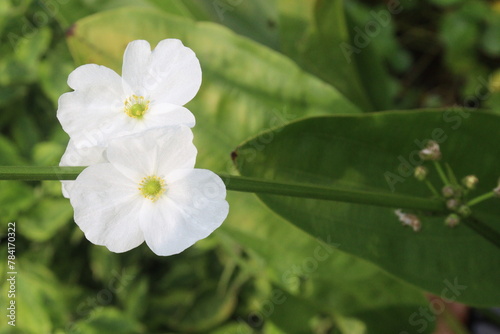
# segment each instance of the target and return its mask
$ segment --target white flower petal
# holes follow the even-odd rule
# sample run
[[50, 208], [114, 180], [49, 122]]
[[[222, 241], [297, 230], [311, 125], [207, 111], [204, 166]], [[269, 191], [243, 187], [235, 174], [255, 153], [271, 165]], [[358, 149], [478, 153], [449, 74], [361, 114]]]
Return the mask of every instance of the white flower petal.
[[141, 225], [147, 245], [158, 255], [172, 255], [181, 252], [192, 245], [197, 241], [206, 237], [222, 224], [228, 213], [229, 206], [225, 199], [226, 191], [222, 180], [215, 174], [207, 170], [200, 170], [179, 170], [171, 173], [167, 178], [167, 191], [163, 198], [154, 203], [149, 203], [144, 206], [144, 212], [141, 218]]
[[155, 103], [161, 102], [174, 104], [182, 106], [191, 100], [196, 94], [201, 86], [202, 74], [200, 64], [194, 52], [190, 49], [184, 46], [180, 40], [174, 39], [167, 39], [160, 42], [152, 52], [146, 78], [143, 84], [145, 89], [150, 92], [150, 96]]
[[186, 108], [181, 106], [165, 103], [158, 104], [152, 104], [150, 109], [144, 116], [143, 120], [148, 128], [162, 127], [171, 126], [183, 125], [191, 128], [194, 127], [196, 121], [194, 115]]
[[110, 142], [106, 155], [108, 160], [119, 170], [125, 175], [129, 176], [133, 180], [140, 180], [146, 176], [156, 175], [162, 177], [173, 170], [181, 168], [194, 168], [197, 151], [192, 142], [193, 136], [192, 131], [188, 128], [184, 126], [177, 126], [175, 127], [165, 127], [148, 130], [138, 134], [115, 139]]
[[91, 146], [91, 144], [82, 143], [77, 145], [74, 141], [70, 139], [67, 146], [66, 150], [61, 159], [60, 166], [87, 166], [100, 163], [106, 162], [106, 159], [103, 153], [104, 153], [105, 147], [101, 146]]
[[137, 185], [125, 177], [110, 164], [106, 163], [88, 167], [79, 175], [70, 192], [70, 200], [75, 212], [75, 221], [85, 234], [88, 240], [97, 245], [103, 245], [114, 252], [125, 252], [140, 245], [144, 240], [140, 227], [139, 217], [144, 201], [137, 189]]
[[92, 87], [99, 86], [106, 89], [115, 94], [122, 94], [121, 77], [116, 72], [104, 66], [93, 64], [87, 64], [80, 66], [70, 73], [68, 80], [68, 85], [75, 90], [84, 90]]
[[151, 46], [146, 40], [137, 40], [128, 44], [124, 54], [123, 60], [122, 73], [124, 88], [128, 96], [134, 94], [140, 96], [145, 96], [147, 92], [143, 89], [151, 53]]
[[104, 145], [108, 137], [120, 129], [120, 120], [128, 117], [123, 110], [123, 99], [109, 90], [98, 85], [94, 87], [90, 87], [82, 91], [76, 91], [63, 94], [59, 99], [59, 106], [57, 112], [57, 116], [63, 128], [75, 142], [79, 145], [89, 144], [93, 146]]
[[158, 141], [157, 148], [157, 176], [165, 177], [171, 172], [178, 169], [190, 169], [194, 168], [196, 160], [197, 150], [192, 142], [193, 138], [193, 133], [188, 127], [177, 127], [174, 129], [169, 128], [169, 131], [164, 133]]
[[[100, 146], [90, 146], [82, 145], [79, 147], [76, 146], [73, 140], [70, 140], [67, 147], [65, 152], [62, 157], [59, 166], [87, 166], [96, 164], [106, 162], [104, 155], [105, 148]], [[75, 181], [62, 181], [62, 192], [64, 197], [69, 198], [69, 193]]]

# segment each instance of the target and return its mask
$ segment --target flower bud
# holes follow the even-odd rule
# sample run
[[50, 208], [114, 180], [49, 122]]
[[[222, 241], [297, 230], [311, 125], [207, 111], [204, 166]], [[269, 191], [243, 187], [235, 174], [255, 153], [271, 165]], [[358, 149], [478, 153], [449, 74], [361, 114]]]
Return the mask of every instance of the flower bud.
[[454, 198], [452, 198], [446, 201], [446, 205], [449, 210], [453, 210], [453, 211], [458, 209], [460, 205], [460, 201]]
[[457, 198], [461, 198], [463, 194], [463, 188], [459, 187], [461, 186], [447, 185], [442, 188], [442, 193], [445, 198], [452, 198], [450, 197]]
[[495, 196], [500, 198], [500, 180], [499, 178], [497, 187], [493, 189], [493, 191], [495, 195]]
[[428, 174], [428, 170], [426, 167], [422, 166], [417, 166], [414, 171], [414, 177], [418, 180], [423, 182]]
[[449, 198], [455, 196], [455, 190], [453, 186], [452, 186], [449, 185], [442, 188], [442, 193], [445, 198]]
[[404, 226], [409, 226], [416, 232], [418, 232], [421, 228], [421, 223], [419, 219], [416, 215], [411, 214], [403, 213], [401, 209], [399, 209], [395, 211], [395, 213]]
[[462, 179], [462, 183], [466, 188], [471, 190], [475, 188], [479, 180], [478, 179], [475, 175], [469, 175]]
[[470, 216], [471, 212], [472, 212], [469, 206], [465, 205], [461, 205], [458, 209], [457, 211], [462, 217], [466, 217]]
[[450, 227], [454, 227], [458, 225], [460, 221], [460, 217], [456, 214], [450, 214], [445, 220], [445, 225]]
[[431, 140], [427, 142], [426, 147], [419, 152], [419, 155], [422, 160], [435, 161], [440, 160], [441, 156], [441, 153], [439, 145], [437, 142]]
[[494, 189], [493, 188], [493, 192], [495, 193], [495, 196], [500, 198], [500, 185], [498, 186]]

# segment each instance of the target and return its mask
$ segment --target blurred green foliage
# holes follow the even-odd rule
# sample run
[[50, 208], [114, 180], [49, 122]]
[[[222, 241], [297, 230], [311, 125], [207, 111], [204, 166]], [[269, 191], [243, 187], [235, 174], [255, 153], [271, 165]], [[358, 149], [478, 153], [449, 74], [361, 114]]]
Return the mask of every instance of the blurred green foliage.
[[[58, 97], [67, 90], [66, 77], [79, 63], [96, 62], [119, 70], [122, 53], [129, 39], [143, 37], [153, 44], [163, 38], [180, 38], [200, 56], [205, 80], [199, 95], [188, 106], [199, 118], [195, 133], [199, 152], [198, 166], [224, 172], [233, 171], [229, 154], [240, 142], [262, 131], [305, 116], [433, 106], [471, 105], [500, 110], [500, 2], [467, 0], [401, 1], [402, 12], [390, 16], [363, 48], [355, 44], [358, 31], [366, 31], [368, 22], [377, 22], [373, 15], [388, 9], [386, 1], [215, 0], [211, 1], [173, 0], [8, 0], [0, 2], [0, 165], [57, 165], [69, 139], [55, 118]], [[231, 214], [220, 230], [180, 255], [164, 258], [155, 256], [145, 245], [122, 255], [89, 243], [73, 221], [70, 203], [62, 198], [58, 182], [0, 182], [1, 254], [7, 254], [7, 221], [17, 221], [16, 245], [18, 322], [15, 330], [1, 320], [0, 333], [356, 333], [388, 333], [421, 329], [420, 333], [432, 333], [434, 321], [421, 328], [408, 320], [421, 307], [429, 307], [422, 291], [391, 276], [374, 265], [342, 252], [342, 245], [325, 245], [278, 217], [251, 194], [230, 194]], [[342, 42], [360, 49], [347, 58]], [[1, 285], [0, 304], [5, 305], [8, 285]], [[5, 282], [6, 261], [0, 261], [0, 278]], [[92, 38], [101, 38], [101, 45], [84, 44]]]

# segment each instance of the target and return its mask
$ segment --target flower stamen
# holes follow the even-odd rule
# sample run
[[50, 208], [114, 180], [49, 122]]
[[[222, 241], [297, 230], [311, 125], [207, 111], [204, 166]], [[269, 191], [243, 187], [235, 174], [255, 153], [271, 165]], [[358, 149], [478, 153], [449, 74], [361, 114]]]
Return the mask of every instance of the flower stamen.
[[125, 107], [124, 112], [130, 117], [134, 118], [141, 119], [148, 110], [149, 108], [150, 101], [145, 99], [143, 96], [132, 95], [126, 99], [124, 103]]
[[154, 175], [152, 176], [148, 176], [143, 178], [139, 185], [139, 189], [141, 193], [145, 198], [149, 199], [153, 202], [155, 202], [163, 195], [166, 190], [166, 184], [164, 179]]

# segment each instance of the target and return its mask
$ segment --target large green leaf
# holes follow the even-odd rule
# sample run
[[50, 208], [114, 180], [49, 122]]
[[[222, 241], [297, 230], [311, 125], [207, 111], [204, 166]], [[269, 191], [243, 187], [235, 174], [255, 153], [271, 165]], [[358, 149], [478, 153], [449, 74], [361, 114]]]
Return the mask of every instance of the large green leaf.
[[[253, 143], [271, 136], [268, 132], [243, 144], [237, 151], [237, 165], [242, 175], [276, 180], [342, 186], [353, 188], [425, 196], [429, 195], [426, 186], [410, 177], [403, 161], [414, 161], [420, 145], [432, 137], [440, 141], [445, 160], [451, 165], [459, 177], [474, 173], [480, 180], [479, 194], [489, 191], [496, 186], [499, 175], [500, 151], [497, 138], [500, 116], [479, 112], [471, 113], [461, 110], [440, 111], [388, 112], [369, 115], [335, 116], [312, 118], [290, 124], [273, 132], [274, 140], [256, 151]], [[464, 225], [454, 229], [444, 226], [443, 217], [421, 216], [423, 227], [417, 234], [410, 229], [401, 227], [392, 209], [363, 205], [263, 195], [262, 200], [276, 212], [312, 235], [324, 239], [328, 237], [341, 244], [340, 249], [373, 262], [395, 275], [436, 294], [447, 293], [447, 297], [475, 305], [500, 305], [498, 282], [500, 271], [500, 249]], [[492, 200], [474, 207], [474, 215], [499, 232], [500, 205]], [[448, 285], [461, 285], [454, 292]], [[438, 184], [435, 174], [431, 179]]]
[[353, 54], [345, 51], [346, 45], [350, 44], [350, 39], [344, 11], [343, 1], [338, 0], [330, 1], [295, 1], [279, 0], [278, 4], [280, 9], [280, 29], [282, 41], [282, 51], [292, 58], [306, 70], [333, 85], [363, 110], [374, 110], [374, 105], [370, 100], [362, 84]]
[[[303, 116], [337, 113], [358, 113], [357, 109], [333, 88], [303, 71], [286, 57], [212, 23], [195, 23], [191, 21], [146, 10], [121, 9], [92, 16], [77, 22], [68, 41], [73, 54], [79, 64], [94, 62], [119, 70], [123, 51], [128, 41], [144, 37], [153, 44], [164, 38], [179, 38], [196, 52], [201, 62], [204, 78], [200, 92], [188, 106], [196, 114], [195, 141], [199, 150], [198, 166], [218, 171], [232, 171], [230, 153], [235, 144], [262, 130], [272, 128]], [[409, 327], [407, 318], [413, 311], [426, 304], [420, 292], [392, 278], [374, 266], [334, 250], [335, 255], [322, 262], [321, 269], [306, 277], [305, 286], [312, 288], [304, 291], [298, 286], [282, 280], [282, 275], [295, 264], [301, 264], [318, 246], [316, 241], [301, 231], [287, 224], [269, 211], [250, 194], [228, 193], [231, 209], [230, 214], [223, 227], [214, 234], [228, 236], [254, 252], [265, 264], [263, 269], [285, 291], [311, 299], [329, 290], [319, 301], [320, 308], [330, 313], [344, 312], [353, 316], [392, 306], [405, 305], [396, 316], [391, 326]], [[385, 287], [385, 293], [376, 296], [375, 290], [381, 291]], [[338, 270], [339, 263], [347, 263]], [[359, 290], [359, 285], [367, 287]], [[262, 147], [266, 140], [257, 146]]]
[[277, 12], [272, 0], [256, 0], [252, 1], [236, 0], [194, 1], [188, 0], [148, 0], [167, 12], [202, 21], [210, 21], [218, 23], [227, 27], [239, 34], [245, 36], [274, 49], [279, 49], [277, 22]]

